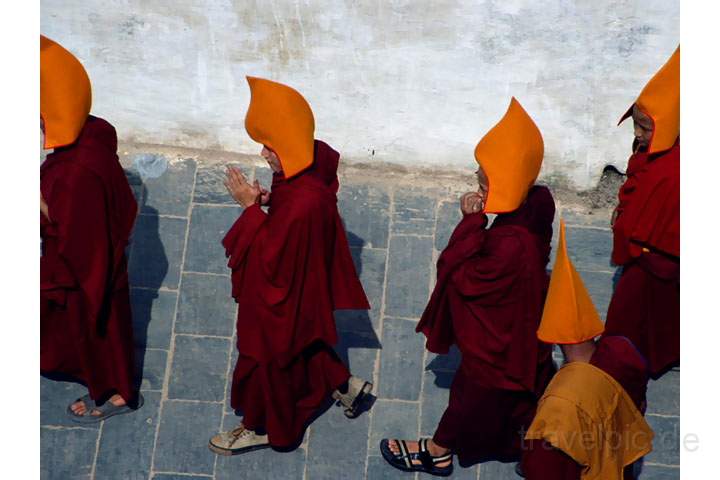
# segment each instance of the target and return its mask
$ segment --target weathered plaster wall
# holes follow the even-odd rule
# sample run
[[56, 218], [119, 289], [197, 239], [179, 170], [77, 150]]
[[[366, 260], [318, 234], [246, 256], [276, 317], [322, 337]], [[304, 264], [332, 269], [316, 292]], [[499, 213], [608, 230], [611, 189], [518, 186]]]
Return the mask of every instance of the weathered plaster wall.
[[41, 31], [73, 51], [86, 65], [94, 85], [94, 113], [112, 121], [124, 141], [152, 143], [253, 153], [259, 149], [245, 133], [243, 122], [249, 94], [244, 75], [263, 76], [292, 85], [306, 95], [316, 114], [316, 135], [338, 148], [347, 160], [472, 168], [474, 143], [502, 116], [512, 95], [517, 97], [538, 123], [545, 137], [546, 157], [542, 176], [568, 180], [576, 188], [587, 188], [596, 182], [604, 165], [613, 164], [624, 171], [631, 138], [631, 126], [615, 127], [616, 122], [647, 81], [679, 43], [679, 0], [394, 0], [390, 1], [340, 0], [41, 0]]

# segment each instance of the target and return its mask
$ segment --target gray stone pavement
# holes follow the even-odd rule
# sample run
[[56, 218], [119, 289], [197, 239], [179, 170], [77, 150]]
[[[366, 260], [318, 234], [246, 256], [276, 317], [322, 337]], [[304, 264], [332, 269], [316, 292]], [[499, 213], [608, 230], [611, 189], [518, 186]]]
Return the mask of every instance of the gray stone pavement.
[[[331, 407], [308, 427], [302, 446], [288, 454], [266, 450], [235, 457], [217, 457], [206, 448], [208, 438], [217, 431], [234, 427], [239, 420], [228, 407], [229, 379], [235, 356], [234, 337], [236, 305], [230, 296], [230, 278], [220, 240], [242, 210], [230, 200], [222, 184], [223, 167], [187, 160], [173, 161], [160, 177], [142, 179], [132, 166], [127, 173], [142, 207], [130, 248], [130, 274], [138, 364], [146, 405], [134, 414], [114, 418], [96, 427], [80, 427], [65, 418], [66, 404], [84, 393], [80, 385], [41, 378], [41, 479], [153, 479], [157, 480], [244, 479], [408, 479], [426, 476], [400, 473], [384, 463], [377, 447], [382, 437], [414, 438], [432, 434], [448, 400], [449, 388], [458, 360], [457, 353], [439, 356], [426, 352], [422, 335], [413, 332], [434, 283], [434, 263], [460, 217], [456, 194], [450, 189], [423, 188], [391, 181], [343, 178], [338, 202], [349, 236], [353, 255], [372, 306], [370, 312], [339, 312], [336, 320], [341, 339], [336, 349], [355, 374], [374, 380], [377, 398], [371, 409], [355, 420], [346, 420], [339, 407]], [[557, 211], [566, 219], [569, 251], [600, 312], [605, 313], [612, 291], [615, 271], [610, 265], [611, 235], [606, 214], [585, 215], [574, 208], [560, 206]], [[645, 458], [641, 479], [679, 479], [679, 371], [673, 371], [649, 386], [648, 420], [656, 433], [655, 450]], [[488, 480], [516, 479], [512, 465], [492, 462], [461, 469], [457, 464], [453, 478]], [[242, 165], [248, 175], [269, 186], [270, 173], [268, 168]]]

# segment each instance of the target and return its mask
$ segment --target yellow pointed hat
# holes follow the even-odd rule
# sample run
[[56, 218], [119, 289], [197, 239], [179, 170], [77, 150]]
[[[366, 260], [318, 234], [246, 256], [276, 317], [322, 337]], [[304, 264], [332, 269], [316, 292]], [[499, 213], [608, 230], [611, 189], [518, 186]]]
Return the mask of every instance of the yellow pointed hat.
[[52, 149], [73, 144], [77, 139], [86, 121], [90, 111], [92, 102], [91, 84], [86, 71], [77, 58], [57, 43], [41, 35], [40, 40], [40, 113], [43, 120], [45, 132], [45, 149]]
[[300, 173], [312, 165], [314, 156], [314, 117], [309, 104], [301, 94], [292, 88], [282, 84], [264, 79], [247, 76], [251, 92], [251, 98], [245, 120], [245, 128], [252, 139], [272, 149], [280, 160], [285, 178], [290, 178]]
[[[666, 150], [673, 146], [680, 133], [680, 46], [676, 50], [670, 58], [645, 86], [635, 103], [641, 110], [653, 120], [654, 130], [648, 149], [648, 153], [654, 153]], [[632, 105], [621, 119], [619, 124], [632, 115]]]
[[544, 142], [540, 131], [534, 122], [517, 100], [513, 97], [504, 116], [480, 141], [475, 148], [475, 157], [488, 179], [488, 196], [486, 202], [485, 213], [502, 213], [514, 211], [522, 204], [540, 172], [544, 153]]
[[590, 340], [604, 332], [604, 326], [600, 319], [589, 294], [581, 278], [575, 269], [567, 253], [565, 234], [565, 225], [561, 218], [559, 241], [556, 259], [551, 278], [542, 318], [537, 334], [540, 340], [547, 343], [564, 344], [575, 344]]

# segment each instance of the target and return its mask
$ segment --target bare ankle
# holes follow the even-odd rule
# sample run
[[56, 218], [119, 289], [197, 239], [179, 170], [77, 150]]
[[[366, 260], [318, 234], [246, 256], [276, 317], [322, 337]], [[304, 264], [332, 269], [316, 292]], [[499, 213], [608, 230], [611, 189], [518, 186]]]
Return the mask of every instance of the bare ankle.
[[431, 455], [434, 456], [441, 456], [446, 454], [450, 451], [449, 449], [444, 447], [437, 444], [431, 439], [428, 442], [428, 449]]

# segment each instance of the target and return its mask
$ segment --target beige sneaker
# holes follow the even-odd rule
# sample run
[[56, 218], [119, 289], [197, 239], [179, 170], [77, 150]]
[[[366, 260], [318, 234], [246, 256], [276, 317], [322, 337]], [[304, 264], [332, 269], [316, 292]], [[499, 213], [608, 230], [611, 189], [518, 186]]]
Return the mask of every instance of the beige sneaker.
[[267, 435], [257, 435], [254, 431], [246, 429], [241, 423], [238, 427], [228, 432], [222, 432], [212, 437], [209, 442], [209, 449], [217, 454], [227, 456], [235, 455], [267, 447], [269, 446]]
[[358, 409], [362, 402], [363, 398], [371, 392], [374, 384], [352, 375], [348, 381], [348, 391], [344, 394], [337, 390], [332, 393], [332, 398], [340, 402], [345, 409], [344, 412], [345, 416], [349, 418], [355, 418], [358, 413]]

